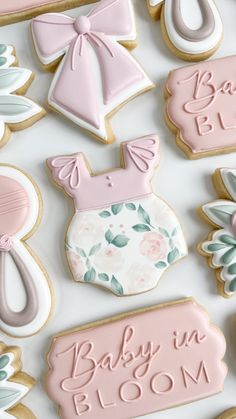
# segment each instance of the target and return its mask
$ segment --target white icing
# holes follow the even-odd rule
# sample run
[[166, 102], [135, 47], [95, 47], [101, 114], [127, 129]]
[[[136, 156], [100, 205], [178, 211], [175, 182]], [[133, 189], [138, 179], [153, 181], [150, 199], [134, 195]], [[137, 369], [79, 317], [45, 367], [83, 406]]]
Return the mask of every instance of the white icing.
[[[221, 18], [218, 10], [213, 0], [205, 0], [208, 1], [214, 15], [215, 21], [215, 27], [214, 31], [208, 38], [201, 41], [196, 41], [192, 42], [181, 37], [175, 28], [172, 18], [172, 7], [174, 0], [165, 0], [164, 10], [165, 18], [165, 26], [169, 37], [172, 44], [179, 50], [185, 53], [194, 54], [200, 54], [209, 51], [218, 45], [221, 39], [223, 32], [223, 26]], [[189, 21], [186, 21], [186, 13], [182, 12], [187, 26], [192, 27], [195, 17], [199, 15], [199, 7], [197, 1], [198, 0], [194, 0], [194, 2], [191, 1], [191, 14], [188, 14], [189, 18]], [[181, 0], [181, 4], [182, 10], [189, 5], [189, 0]], [[196, 7], [196, 11], [192, 10]]]
[[229, 169], [225, 168], [220, 170], [221, 177], [226, 188], [233, 200], [236, 201], [236, 189], [235, 187], [236, 185], [232, 185], [232, 182], [230, 182], [229, 177], [230, 174], [233, 174], [236, 178], [236, 169]]
[[28, 82], [32, 74], [32, 71], [23, 68], [17, 67], [13, 67], [6, 69], [2, 69], [0, 66], [0, 95], [4, 95], [15, 92], [16, 91], [23, 86]]
[[[22, 337], [29, 336], [38, 332], [44, 325], [47, 321], [49, 317], [51, 309], [51, 294], [47, 278], [42, 270], [25, 246], [20, 240], [30, 233], [38, 219], [40, 210], [39, 203], [38, 193], [29, 178], [20, 171], [14, 168], [7, 166], [0, 166], [0, 175], [7, 176], [18, 181], [23, 186], [27, 193], [30, 204], [29, 213], [25, 225], [13, 236], [13, 247], [17, 252], [32, 274], [38, 297], [40, 310], [33, 321], [27, 325], [22, 327], [11, 327], [0, 320], [0, 329], [7, 333], [16, 337]], [[19, 303], [20, 306], [24, 305], [25, 297], [24, 295], [11, 293], [11, 298], [18, 299], [23, 299], [23, 301]], [[13, 301], [12, 305], [14, 306], [15, 302]]]
[[150, 7], [151, 6], [155, 6], [161, 3], [163, 3], [164, 0], [149, 0]]
[[13, 48], [11, 45], [6, 45], [6, 51], [0, 54], [0, 57], [5, 57], [7, 61], [6, 62], [4, 65], [0, 66], [0, 69], [4, 69], [10, 67], [14, 63], [16, 59], [14, 55], [13, 54], [14, 49]]

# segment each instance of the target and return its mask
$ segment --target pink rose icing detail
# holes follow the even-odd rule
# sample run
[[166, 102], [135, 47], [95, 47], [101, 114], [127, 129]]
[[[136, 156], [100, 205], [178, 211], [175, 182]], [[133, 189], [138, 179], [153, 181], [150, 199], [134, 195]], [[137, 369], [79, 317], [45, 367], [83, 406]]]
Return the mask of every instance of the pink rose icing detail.
[[143, 239], [139, 246], [141, 254], [147, 257], [147, 259], [154, 262], [158, 260], [163, 259], [165, 258], [167, 254], [168, 248], [166, 241], [163, 235], [159, 233], [151, 232], [147, 232], [143, 237]]
[[98, 269], [99, 269], [103, 272], [112, 273], [119, 271], [123, 267], [124, 259], [120, 250], [112, 245], [109, 245], [103, 249], [96, 255], [94, 259], [94, 263]]
[[134, 264], [128, 269], [127, 274], [127, 286], [129, 293], [133, 293], [135, 294], [139, 289], [139, 292], [146, 291], [144, 290], [149, 290], [155, 287], [158, 279], [158, 273], [155, 267], [150, 266], [148, 265], [144, 265], [140, 263], [141, 264]]
[[0, 251], [7, 252], [8, 252], [12, 249], [13, 243], [11, 237], [5, 234], [0, 236]]
[[73, 242], [81, 248], [91, 247], [93, 245], [100, 242], [104, 237], [105, 232], [103, 224], [101, 220], [97, 215], [89, 213], [84, 213], [79, 215], [75, 222], [75, 226], [73, 230], [73, 234], [72, 236]]
[[71, 251], [69, 252], [67, 252], [67, 260], [68, 258], [69, 265], [74, 275], [75, 279], [75, 280], [79, 281], [82, 277], [83, 278], [85, 271], [84, 265], [81, 257], [75, 253]]

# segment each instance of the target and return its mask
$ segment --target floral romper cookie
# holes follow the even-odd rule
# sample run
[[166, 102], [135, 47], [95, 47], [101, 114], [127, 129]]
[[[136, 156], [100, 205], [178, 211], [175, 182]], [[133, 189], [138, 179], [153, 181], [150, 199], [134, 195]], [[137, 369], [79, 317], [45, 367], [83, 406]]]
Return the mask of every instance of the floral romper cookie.
[[108, 289], [118, 295], [124, 295], [137, 294], [151, 289], [156, 286], [163, 272], [174, 262], [186, 255], [187, 249], [181, 228], [178, 220], [173, 212], [166, 203], [153, 194], [150, 183], [154, 169], [159, 160], [158, 141], [157, 136], [148, 136], [132, 141], [122, 143], [122, 160], [125, 166], [104, 174], [92, 175], [82, 153], [69, 156], [61, 156], [48, 159], [48, 165], [52, 171], [54, 180], [73, 198], [76, 211], [67, 233], [66, 246], [67, 258], [73, 275], [76, 281], [95, 283]]

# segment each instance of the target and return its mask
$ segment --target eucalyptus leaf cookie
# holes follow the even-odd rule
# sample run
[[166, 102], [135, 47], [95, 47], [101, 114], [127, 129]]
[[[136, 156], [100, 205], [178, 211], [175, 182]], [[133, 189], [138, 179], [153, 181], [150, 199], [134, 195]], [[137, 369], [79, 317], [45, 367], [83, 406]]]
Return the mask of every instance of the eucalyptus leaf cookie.
[[224, 412], [219, 416], [218, 415], [217, 419], [236, 419], [236, 408], [231, 408], [233, 409], [230, 409]]
[[226, 346], [223, 334], [212, 324], [206, 311], [193, 300], [189, 298], [143, 309], [95, 322], [54, 336], [48, 356], [49, 371], [46, 380], [46, 388], [49, 395], [59, 408], [59, 414], [62, 419], [76, 419], [81, 416], [86, 419], [106, 419], [117, 418], [128, 419], [194, 402], [203, 398], [209, 397], [222, 391], [227, 372], [227, 368], [223, 361]]
[[71, 271], [76, 281], [95, 284], [105, 288], [120, 296], [136, 294], [150, 290], [156, 286], [160, 278], [169, 266], [184, 257], [188, 253], [181, 226], [176, 216], [167, 204], [153, 193], [151, 187], [151, 179], [159, 159], [159, 141], [156, 135], [151, 135], [134, 140], [122, 143], [121, 150], [121, 167], [105, 173], [95, 175], [91, 171], [82, 153], [66, 156], [59, 156], [48, 159], [47, 163], [52, 173], [53, 178], [57, 185], [63, 188], [74, 201], [75, 213], [68, 229], [66, 241], [66, 253]]
[[56, 70], [48, 96], [48, 102], [51, 108], [62, 114], [80, 127], [91, 133], [97, 140], [107, 143], [114, 141], [115, 137], [112, 131], [111, 118], [123, 105], [138, 95], [154, 87], [142, 68], [127, 50], [136, 46], [136, 28], [132, 0], [101, 0], [98, 5], [91, 9], [88, 15], [80, 15], [75, 19], [63, 14], [54, 13], [44, 14], [32, 20], [32, 31], [35, 48], [38, 58], [46, 69]]
[[12, 131], [16, 131], [24, 129], [31, 126], [45, 115], [44, 109], [31, 100], [23, 96], [28, 89], [34, 78], [34, 74], [30, 70], [19, 67], [16, 67], [17, 62], [14, 49], [11, 45], [0, 44], [0, 147], [4, 146], [8, 140]]
[[21, 371], [22, 367], [21, 358], [21, 352], [19, 347], [11, 346], [7, 346], [2, 342], [0, 342], [0, 419], [37, 419], [30, 410], [21, 404], [18, 403], [25, 397], [30, 390], [35, 384], [35, 380], [25, 373]]
[[161, 19], [161, 27], [164, 40], [169, 49], [177, 56], [182, 59], [189, 61], [200, 61], [208, 58], [216, 52], [220, 45], [223, 37], [223, 26], [219, 11], [214, 0], [147, 0], [148, 8], [151, 15], [154, 19]]
[[209, 266], [214, 269], [217, 281], [218, 289], [221, 295], [225, 297], [230, 297], [235, 294], [236, 290], [236, 169], [224, 168], [217, 169], [213, 176], [213, 182], [220, 199], [211, 202], [202, 206], [200, 212], [204, 219], [215, 228], [209, 235], [207, 240], [201, 243], [198, 247], [200, 253], [207, 257]]

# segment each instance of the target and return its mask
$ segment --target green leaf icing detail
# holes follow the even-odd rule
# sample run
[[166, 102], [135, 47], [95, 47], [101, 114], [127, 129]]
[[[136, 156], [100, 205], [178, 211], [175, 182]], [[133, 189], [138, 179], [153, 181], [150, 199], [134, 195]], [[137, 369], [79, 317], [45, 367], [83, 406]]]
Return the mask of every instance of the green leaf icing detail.
[[164, 236], [168, 238], [169, 237], [169, 233], [168, 232], [165, 228], [159, 227], [158, 229], [160, 233], [164, 235]]
[[236, 292], [236, 278], [235, 278], [230, 282], [229, 287], [229, 291], [232, 292]]
[[115, 236], [111, 243], [115, 246], [119, 248], [125, 247], [128, 244], [129, 238], [124, 235], [118, 235], [116, 236]]
[[220, 241], [229, 245], [236, 245], [236, 240], [232, 237], [230, 235], [224, 234], [220, 236], [219, 235], [219, 239]]
[[79, 255], [83, 257], [87, 257], [87, 256], [84, 250], [78, 247], [76, 247], [76, 250]]
[[8, 47], [4, 44], [0, 44], [0, 54], [2, 54], [6, 52], [7, 48]]
[[6, 379], [7, 378], [7, 374], [6, 371], [0, 371], [0, 381], [2, 381]]
[[106, 231], [105, 236], [106, 239], [109, 244], [111, 243], [114, 237], [114, 235], [110, 229]]
[[138, 215], [140, 220], [144, 223], [146, 223], [150, 225], [150, 218], [148, 214], [141, 205], [139, 205], [138, 210]]
[[0, 409], [4, 409], [14, 404], [19, 400], [21, 393], [21, 391], [12, 389], [7, 387], [0, 387]]
[[228, 267], [228, 273], [234, 275], [236, 275], [236, 263], [234, 263]]
[[114, 215], [117, 215], [122, 209], [123, 208], [123, 204], [115, 204], [111, 206], [111, 210]]
[[108, 211], [101, 211], [103, 212], [99, 213], [99, 216], [102, 218], [107, 218], [111, 216], [111, 213]]
[[176, 248], [172, 250], [168, 255], [167, 259], [169, 264], [171, 264], [178, 258], [179, 254], [179, 250]]
[[84, 277], [84, 281], [87, 282], [91, 282], [95, 281], [96, 277], [96, 272], [94, 268], [91, 268], [90, 270], [85, 273]]
[[172, 237], [176, 235], [178, 231], [179, 227], [178, 229], [178, 226], [174, 228], [171, 234]]
[[1, 66], [5, 65], [7, 61], [6, 57], [0, 57], [0, 66]]
[[109, 276], [105, 273], [100, 273], [99, 275], [98, 273], [98, 277], [101, 281], [105, 281], [108, 282], [109, 280]]
[[1, 356], [0, 357], [0, 369], [2, 369], [6, 367], [9, 363], [10, 361], [10, 357], [7, 355], [3, 355]]
[[207, 250], [211, 252], [215, 252], [226, 248], [227, 246], [224, 244], [216, 243], [212, 243], [207, 246]]
[[88, 258], [86, 261], [86, 266], [88, 270], [90, 270], [92, 266], [90, 261]]
[[31, 110], [32, 110], [33, 104], [27, 100], [27, 99], [22, 96], [12, 95], [1, 95], [0, 98], [0, 114], [4, 116], [17, 116], [22, 115], [22, 117], [25, 117], [27, 113]]
[[101, 248], [101, 243], [98, 244], [93, 246], [90, 251], [89, 254], [89, 256], [95, 255]]
[[231, 263], [234, 259], [236, 255], [236, 247], [234, 247], [229, 250], [221, 257], [220, 261], [223, 265], [227, 265]]
[[123, 295], [124, 292], [123, 289], [122, 285], [119, 282], [115, 277], [113, 274], [111, 281], [111, 287], [114, 292], [119, 295]]
[[135, 204], [131, 203], [127, 203], [126, 205], [125, 203], [125, 207], [129, 210], [135, 211], [136, 209], [136, 208]]
[[144, 232], [151, 231], [151, 229], [148, 225], [142, 224], [138, 224], [131, 227], [137, 232]]
[[214, 216], [210, 218], [214, 221], [215, 219], [215, 217], [218, 221], [219, 222], [228, 225], [231, 223], [231, 218], [232, 214], [236, 211], [236, 204], [235, 206], [229, 205], [219, 205], [217, 206], [208, 208], [207, 211], [208, 216], [211, 216], [211, 214]]
[[232, 172], [228, 172], [227, 175], [227, 179], [229, 183], [231, 188], [234, 192], [235, 194], [236, 192], [236, 177]]
[[163, 269], [167, 267], [167, 263], [163, 261], [161, 261], [157, 263], [156, 262], [155, 267], [159, 269]]

